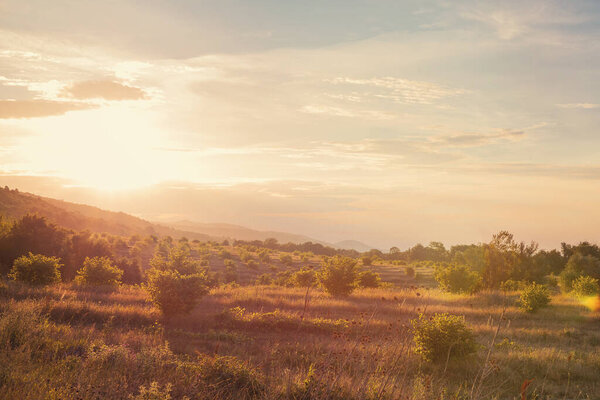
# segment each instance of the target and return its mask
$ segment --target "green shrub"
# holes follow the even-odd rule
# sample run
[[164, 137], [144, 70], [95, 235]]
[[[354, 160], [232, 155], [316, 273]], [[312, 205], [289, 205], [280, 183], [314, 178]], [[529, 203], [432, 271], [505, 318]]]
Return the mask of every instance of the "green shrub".
[[376, 288], [381, 286], [381, 279], [378, 273], [371, 271], [367, 270], [362, 272], [358, 275], [357, 285], [362, 288]]
[[117, 285], [121, 283], [121, 278], [123, 274], [123, 271], [113, 266], [110, 259], [106, 257], [94, 257], [92, 258], [86, 257], [83, 264], [83, 268], [78, 271], [75, 279], [76, 283], [87, 285]]
[[200, 373], [200, 377], [207, 385], [207, 390], [214, 395], [220, 398], [256, 399], [263, 398], [266, 388], [262, 378], [257, 372], [241, 361], [234, 357], [228, 356], [220, 357], [218, 356], [214, 358], [206, 358], [201, 362]]
[[333, 296], [341, 297], [350, 295], [356, 287], [356, 282], [358, 277], [357, 262], [355, 259], [339, 256], [329, 257], [331, 258], [324, 259], [322, 268], [317, 277], [319, 282], [326, 292]]
[[293, 259], [291, 255], [287, 254], [283, 254], [281, 255], [280, 256], [280, 261], [285, 265], [290, 265], [293, 263]]
[[546, 306], [550, 303], [550, 297], [548, 289], [544, 286], [536, 283], [532, 283], [532, 284], [524, 288], [520, 296], [518, 303], [521, 309], [527, 312], [535, 312], [539, 309]]
[[414, 278], [415, 276], [415, 269], [413, 267], [409, 266], [408, 265], [405, 269], [405, 273], [407, 277]]
[[170, 317], [179, 314], [189, 313], [203, 295], [208, 292], [206, 284], [206, 276], [203, 274], [181, 275], [176, 271], [163, 271], [155, 269], [148, 270], [148, 281], [143, 287], [148, 293], [152, 302], [157, 306], [166, 317]]
[[368, 266], [372, 265], [373, 261], [373, 257], [371, 256], [366, 255], [362, 257], [361, 258], [361, 259], [363, 266]]
[[588, 297], [598, 295], [600, 292], [600, 287], [597, 279], [587, 276], [579, 276], [573, 283], [573, 292], [576, 296], [581, 297]]
[[434, 277], [441, 289], [448, 292], [455, 293], [464, 293], [471, 294], [475, 292], [479, 289], [481, 282], [481, 278], [479, 274], [470, 270], [470, 268], [464, 265], [450, 265], [446, 266], [441, 266], [437, 267], [434, 273]]
[[27, 255], [21, 256], [14, 261], [12, 269], [8, 277], [17, 281], [24, 282], [33, 285], [45, 285], [60, 282], [60, 269], [62, 266], [59, 258], [30, 253]]
[[527, 283], [521, 281], [517, 281], [510, 279], [507, 280], [501, 283], [500, 288], [503, 291], [509, 292], [512, 291], [518, 291], [524, 289], [527, 285]]
[[201, 272], [200, 263], [190, 257], [190, 249], [186, 246], [179, 246], [168, 249], [166, 256], [159, 251], [157, 251], [153, 258], [150, 261], [150, 265], [155, 269], [166, 271], [175, 271], [181, 274], [193, 274]]
[[573, 284], [576, 279], [581, 276], [590, 276], [596, 278], [600, 277], [600, 260], [597, 258], [590, 255], [583, 255], [579, 253], [574, 253], [569, 259], [564, 269], [559, 276], [559, 281], [561, 289], [564, 293], [570, 293], [573, 289]]
[[477, 351], [477, 346], [472, 331], [466, 325], [463, 317], [444, 313], [440, 313], [428, 318], [421, 313], [418, 318], [411, 321], [414, 336], [415, 352], [421, 356], [424, 360], [433, 362], [438, 361], [444, 361], [447, 359], [458, 359], [466, 357]]
[[273, 282], [272, 276], [270, 274], [266, 274], [266, 273], [261, 275], [257, 278], [256, 283], [258, 285], [271, 285]]
[[300, 270], [293, 273], [290, 279], [294, 286], [299, 287], [309, 287], [314, 286], [317, 280], [315, 271], [308, 268], [304, 268]]

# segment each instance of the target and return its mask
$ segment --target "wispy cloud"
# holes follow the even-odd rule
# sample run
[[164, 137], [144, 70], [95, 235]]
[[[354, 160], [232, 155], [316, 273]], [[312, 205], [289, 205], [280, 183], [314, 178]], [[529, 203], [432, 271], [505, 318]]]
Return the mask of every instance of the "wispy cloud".
[[0, 100], [0, 118], [5, 119], [18, 119], [44, 117], [51, 116], [62, 115], [70, 111], [74, 111], [88, 109], [95, 107], [94, 105], [83, 103], [43, 100]]
[[600, 104], [594, 103], [567, 103], [565, 104], [557, 104], [557, 107], [561, 108], [570, 109], [595, 109], [600, 108]]
[[99, 99], [120, 101], [121, 100], [140, 100], [146, 98], [146, 94], [142, 89], [135, 87], [126, 85], [122, 83], [109, 80], [91, 80], [87, 81], [77, 82], [65, 88], [64, 95], [78, 99]]

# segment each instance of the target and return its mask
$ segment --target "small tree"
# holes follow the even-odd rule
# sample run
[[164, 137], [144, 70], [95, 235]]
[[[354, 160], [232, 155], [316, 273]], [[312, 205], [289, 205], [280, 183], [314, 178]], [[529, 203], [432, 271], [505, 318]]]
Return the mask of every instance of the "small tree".
[[21, 256], [14, 261], [12, 269], [8, 277], [17, 281], [24, 282], [33, 285], [45, 285], [60, 282], [61, 278], [60, 271], [61, 266], [59, 258], [46, 256], [39, 254], [32, 254], [31, 252], [27, 255]]
[[598, 295], [600, 292], [600, 287], [597, 279], [587, 276], [579, 276], [573, 283], [573, 292], [576, 296], [581, 297], [588, 297]]
[[368, 266], [372, 265], [373, 261], [373, 257], [369, 255], [365, 255], [361, 257], [361, 259], [363, 266]]
[[550, 296], [546, 287], [537, 283], [533, 283], [526, 287], [521, 294], [519, 301], [520, 308], [527, 312], [535, 312], [539, 309], [546, 306], [550, 303]]
[[381, 284], [381, 279], [378, 273], [368, 270], [360, 273], [358, 277], [357, 284], [359, 287], [366, 288], [378, 288]]
[[436, 268], [434, 275], [435, 280], [437, 281], [441, 289], [453, 293], [464, 293], [471, 294], [477, 291], [481, 283], [481, 278], [479, 274], [470, 270], [470, 268], [464, 265], [450, 265]]
[[428, 319], [425, 315], [420, 314], [418, 318], [411, 321], [414, 336], [415, 352], [421, 356], [424, 360], [433, 362], [451, 359], [456, 359], [465, 357], [477, 351], [477, 346], [472, 331], [465, 324], [464, 317], [443, 313], [437, 313]]
[[407, 266], [405, 269], [405, 273], [407, 277], [414, 278], [415, 276], [415, 271], [414, 267], [410, 266]]
[[337, 255], [323, 260], [323, 266], [317, 277], [320, 283], [326, 292], [336, 297], [341, 297], [350, 295], [355, 288], [358, 275], [357, 266], [356, 268], [357, 261], [354, 259]]
[[151, 269], [148, 273], [148, 280], [144, 287], [148, 293], [152, 302], [156, 305], [167, 318], [179, 314], [185, 314], [190, 312], [202, 296], [208, 292], [206, 281], [206, 276], [202, 273], [187, 275], [181, 275], [179, 272], [171, 270], [164, 271], [156, 269]]
[[308, 268], [304, 268], [298, 271], [297, 271], [292, 275], [291, 280], [295, 286], [300, 287], [310, 287], [315, 284], [317, 280], [315, 271]]
[[280, 256], [280, 260], [283, 264], [288, 266], [292, 264], [293, 263], [293, 259], [291, 255], [289, 254], [281, 254]]
[[111, 264], [111, 260], [106, 257], [95, 257], [91, 258], [87, 257], [84, 261], [83, 266], [77, 273], [75, 280], [76, 283], [87, 285], [93, 285], [97, 286], [102, 285], [119, 285], [121, 282], [121, 278], [123, 274], [122, 270], [117, 268]]

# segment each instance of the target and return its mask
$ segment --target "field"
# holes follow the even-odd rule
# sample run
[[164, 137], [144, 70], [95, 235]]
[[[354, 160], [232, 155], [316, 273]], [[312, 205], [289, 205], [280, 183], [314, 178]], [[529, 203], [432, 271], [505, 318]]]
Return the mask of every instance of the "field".
[[[554, 295], [550, 307], [533, 314], [527, 314], [515, 307], [515, 293], [485, 292], [470, 296], [449, 295], [434, 289], [417, 288], [391, 289], [362, 289], [345, 298], [336, 300], [319, 290], [263, 286], [219, 287], [212, 290], [189, 315], [165, 320], [147, 300], [145, 292], [140, 287], [124, 285], [115, 290], [82, 288], [69, 284], [32, 288], [8, 281], [0, 290], [0, 374], [2, 399], [184, 399], [265, 398], [270, 399], [600, 399], [600, 320], [597, 315], [570, 297]], [[410, 323], [420, 312], [429, 315], [442, 312], [463, 315], [474, 332], [480, 348], [473, 358], [437, 363], [425, 363], [414, 353]]]

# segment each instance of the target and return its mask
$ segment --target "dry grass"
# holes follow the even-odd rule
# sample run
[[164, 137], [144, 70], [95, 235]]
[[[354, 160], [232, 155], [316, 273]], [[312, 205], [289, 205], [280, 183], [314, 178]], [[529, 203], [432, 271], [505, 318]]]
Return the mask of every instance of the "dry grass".
[[[534, 379], [527, 390], [528, 398], [549, 399], [600, 399], [600, 353], [600, 319], [570, 297], [554, 296], [550, 307], [535, 314], [525, 314], [514, 305], [516, 295], [488, 292], [470, 296], [447, 295], [436, 290], [421, 289], [389, 290], [377, 289], [356, 291], [351, 297], [336, 300], [317, 290], [306, 291], [300, 289], [260, 286], [215, 289], [201, 301], [191, 314], [163, 322], [140, 288], [122, 287], [115, 291], [84, 289], [68, 285], [34, 289], [12, 284], [0, 291], [0, 309], [4, 317], [14, 310], [34, 310], [49, 319], [48, 324], [33, 321], [31, 327], [42, 326], [39, 337], [47, 338], [27, 347], [2, 347], [2, 362], [9, 370], [0, 369], [0, 399], [33, 398], [123, 398], [137, 394], [141, 385], [148, 387], [153, 381], [173, 384], [172, 398], [243, 398], [254, 393], [244, 385], [236, 389], [213, 382], [212, 390], [198, 383], [199, 375], [206, 379], [207, 362], [212, 366], [220, 356], [234, 356], [255, 371], [265, 388], [256, 398], [318, 399], [323, 398], [498, 399], [520, 398], [520, 387], [525, 380]], [[442, 365], [424, 364], [413, 352], [409, 321], [421, 312], [428, 314], [443, 312], [464, 315], [482, 348], [474, 358]], [[480, 391], [472, 390], [477, 376]], [[494, 346], [489, 345], [499, 327]]]

